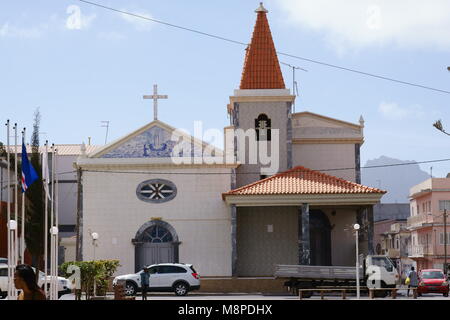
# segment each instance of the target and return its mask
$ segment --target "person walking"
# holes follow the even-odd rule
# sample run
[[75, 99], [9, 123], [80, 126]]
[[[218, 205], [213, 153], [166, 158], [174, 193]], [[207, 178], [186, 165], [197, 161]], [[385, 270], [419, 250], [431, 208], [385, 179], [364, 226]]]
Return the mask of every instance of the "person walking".
[[17, 265], [14, 275], [14, 285], [16, 289], [23, 290], [18, 297], [18, 300], [46, 300], [45, 293], [39, 287], [36, 281], [36, 275], [32, 267], [25, 264]]
[[150, 276], [149, 269], [146, 267], [144, 267], [143, 271], [140, 275], [141, 279], [142, 295], [142, 300], [147, 300], [147, 292], [149, 288], [149, 284]]
[[409, 273], [408, 274], [409, 282], [408, 286], [407, 295], [409, 298], [409, 294], [410, 288], [417, 288], [418, 286], [418, 277], [417, 272], [416, 272], [414, 267], [411, 267], [411, 269]]

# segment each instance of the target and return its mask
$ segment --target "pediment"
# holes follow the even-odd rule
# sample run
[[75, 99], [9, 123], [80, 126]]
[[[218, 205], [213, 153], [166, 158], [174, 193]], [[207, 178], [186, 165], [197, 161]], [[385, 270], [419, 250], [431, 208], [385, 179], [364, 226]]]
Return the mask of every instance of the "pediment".
[[[90, 158], [158, 158], [183, 157], [202, 157], [203, 150], [209, 145], [160, 121], [156, 120], [124, 137], [113, 142], [93, 154], [89, 155]], [[216, 147], [216, 153], [222, 153]]]
[[358, 124], [355, 124], [309, 112], [300, 112], [292, 115], [293, 139], [328, 139], [361, 138], [363, 135], [362, 130], [362, 126]]

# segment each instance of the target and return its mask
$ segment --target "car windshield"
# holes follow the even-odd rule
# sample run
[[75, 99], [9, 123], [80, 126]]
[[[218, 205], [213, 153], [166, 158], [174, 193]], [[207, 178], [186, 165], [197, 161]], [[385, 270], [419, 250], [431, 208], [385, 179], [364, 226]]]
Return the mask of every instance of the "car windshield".
[[387, 257], [373, 257], [372, 260], [373, 265], [384, 268], [389, 272], [393, 271], [393, 265]]
[[439, 271], [425, 271], [427, 272], [422, 272], [422, 278], [425, 279], [443, 279], [444, 277], [444, 276], [443, 272]]

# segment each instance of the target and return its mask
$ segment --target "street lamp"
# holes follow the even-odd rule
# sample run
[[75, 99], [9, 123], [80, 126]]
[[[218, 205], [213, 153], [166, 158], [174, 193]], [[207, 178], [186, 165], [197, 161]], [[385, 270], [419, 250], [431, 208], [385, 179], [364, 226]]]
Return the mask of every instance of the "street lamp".
[[[97, 241], [99, 237], [99, 234], [95, 232], [94, 232], [92, 233], [91, 233], [93, 248], [93, 260], [95, 263], [95, 249], [97, 245]], [[94, 277], [94, 298], [96, 295], [96, 280]]]
[[360, 225], [357, 223], [353, 225], [353, 227], [355, 231], [356, 253], [356, 279], [357, 295], [357, 299], [360, 299], [360, 288], [359, 269], [359, 259], [358, 236], [358, 230], [360, 229]]
[[93, 259], [95, 262], [95, 248], [97, 245], [97, 243], [96, 243], [99, 237], [98, 233], [94, 232], [91, 235], [91, 236], [93, 240], [92, 242], [93, 246], [94, 254], [94, 259]]

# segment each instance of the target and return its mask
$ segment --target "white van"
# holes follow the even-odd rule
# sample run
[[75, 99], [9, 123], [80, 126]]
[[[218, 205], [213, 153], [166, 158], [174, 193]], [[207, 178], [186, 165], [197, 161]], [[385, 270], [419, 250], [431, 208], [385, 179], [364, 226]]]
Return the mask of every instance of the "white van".
[[[8, 264], [0, 264], [0, 298], [3, 299], [7, 297], [8, 275]], [[65, 294], [72, 293], [72, 285], [68, 279], [62, 277], [58, 277], [58, 298]], [[42, 289], [44, 285], [45, 274], [41, 271], [39, 271], [39, 279], [38, 284]], [[47, 275], [47, 281], [50, 281], [51, 277]]]

